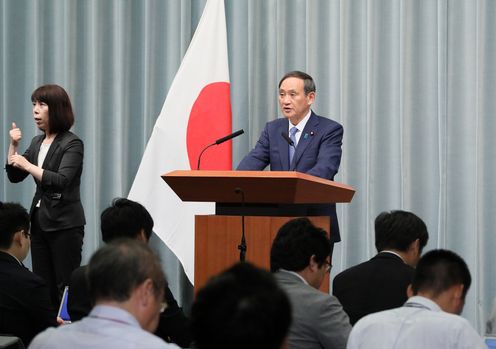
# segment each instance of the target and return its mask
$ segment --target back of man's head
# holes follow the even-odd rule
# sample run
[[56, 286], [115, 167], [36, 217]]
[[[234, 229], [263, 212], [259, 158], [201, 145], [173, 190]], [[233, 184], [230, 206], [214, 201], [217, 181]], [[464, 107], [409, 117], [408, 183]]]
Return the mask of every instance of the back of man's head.
[[29, 215], [24, 207], [19, 204], [15, 203], [4, 203], [0, 202], [0, 249], [6, 250], [10, 248], [12, 244], [15, 233], [23, 229], [26, 234], [29, 232], [30, 224], [30, 219]]
[[291, 321], [291, 310], [289, 301], [286, 295], [278, 286], [270, 273], [255, 267], [248, 263], [239, 263], [208, 281], [206, 285], [199, 291], [192, 307], [191, 322], [194, 341], [197, 349], [216, 348], [236, 348], [240, 349], [257, 348], [277, 349], [281, 347], [285, 340]]
[[104, 210], [101, 215], [101, 229], [103, 241], [107, 243], [118, 238], [125, 238], [136, 239], [143, 229], [147, 240], [150, 238], [154, 223], [151, 216], [144, 206], [137, 202], [123, 198], [117, 198], [113, 200], [112, 205]]
[[411, 286], [414, 295], [421, 293], [426, 293], [431, 294], [435, 298], [452, 287], [459, 285], [463, 285], [463, 297], [464, 299], [471, 284], [471, 276], [468, 267], [463, 259], [454, 252], [441, 249], [430, 251], [420, 258], [416, 268], [414, 278]]
[[378, 252], [390, 249], [400, 251], [406, 251], [412, 243], [418, 239], [419, 241], [419, 252], [421, 253], [428, 240], [428, 234], [426, 224], [417, 216], [410, 212], [399, 210], [394, 210], [396, 211], [383, 212], [376, 217], [375, 222], [375, 244]]
[[315, 261], [321, 266], [325, 263], [330, 254], [331, 250], [330, 241], [323, 229], [316, 227], [306, 218], [298, 218], [289, 221], [280, 228], [274, 240], [271, 248], [270, 263], [270, 268], [272, 272], [282, 269], [298, 272], [303, 270], [309, 265], [311, 257], [315, 255]]
[[154, 293], [158, 297], [162, 296], [166, 281], [159, 259], [145, 243], [129, 239], [117, 239], [97, 250], [91, 258], [86, 272], [88, 280], [91, 302], [95, 304], [107, 301], [120, 302], [124, 302], [128, 300], [135, 289], [148, 279], [152, 280]]

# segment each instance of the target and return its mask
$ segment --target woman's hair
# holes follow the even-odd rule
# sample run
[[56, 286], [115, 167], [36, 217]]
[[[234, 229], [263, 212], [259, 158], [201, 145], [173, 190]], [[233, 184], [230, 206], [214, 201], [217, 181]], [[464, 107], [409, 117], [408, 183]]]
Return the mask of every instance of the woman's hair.
[[54, 85], [44, 85], [39, 87], [32, 93], [31, 100], [33, 102], [42, 102], [47, 104], [49, 112], [49, 133], [58, 133], [68, 131], [74, 123], [74, 116], [70, 100], [68, 94], [62, 87], [52, 84]]

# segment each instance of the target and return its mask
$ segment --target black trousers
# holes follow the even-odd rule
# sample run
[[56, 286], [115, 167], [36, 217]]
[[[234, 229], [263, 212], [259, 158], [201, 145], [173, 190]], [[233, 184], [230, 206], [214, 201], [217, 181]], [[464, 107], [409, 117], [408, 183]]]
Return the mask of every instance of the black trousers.
[[54, 308], [58, 308], [64, 287], [69, 284], [70, 278], [73, 270], [80, 266], [84, 232], [84, 226], [56, 231], [44, 231], [40, 228], [38, 218], [38, 211], [36, 208], [32, 215], [31, 230], [31, 251], [33, 272], [43, 278], [47, 284], [50, 290], [50, 295]]

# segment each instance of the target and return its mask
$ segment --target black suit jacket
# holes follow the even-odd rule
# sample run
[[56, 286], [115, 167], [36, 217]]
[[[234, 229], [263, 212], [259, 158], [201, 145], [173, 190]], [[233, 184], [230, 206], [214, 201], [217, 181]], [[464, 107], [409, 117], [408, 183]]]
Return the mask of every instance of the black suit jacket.
[[[36, 186], [36, 192], [33, 199], [30, 212], [32, 213], [37, 203], [41, 198], [41, 204], [39, 208], [39, 223], [42, 230], [47, 231], [55, 231], [82, 226], [86, 223], [84, 213], [80, 198], [80, 182], [83, 166], [84, 147], [82, 141], [68, 130], [57, 135], [50, 147], [42, 166], [44, 172], [41, 181], [35, 180]], [[33, 138], [30, 145], [23, 155], [30, 162], [36, 165], [40, 147], [46, 135], [42, 134]], [[6, 164], [7, 175], [10, 181], [16, 183], [25, 179], [30, 173]]]
[[364, 316], [376, 312], [401, 306], [407, 301], [407, 288], [413, 278], [414, 272], [414, 268], [404, 263], [401, 258], [391, 253], [383, 252], [377, 255], [368, 261], [350, 268], [342, 272], [335, 277], [333, 283], [333, 294], [338, 298], [349, 317], [352, 325]]
[[[159, 323], [155, 334], [168, 342], [172, 342], [182, 347], [189, 347], [192, 340], [190, 330], [189, 320], [184, 314], [182, 310], [179, 306], [168, 286], [167, 285], [164, 295], [164, 300], [167, 304], [167, 308], [160, 315]], [[69, 286], [68, 307], [68, 311], [72, 321], [77, 321], [88, 315], [92, 308], [91, 304], [86, 276], [86, 266], [81, 266], [73, 271]]]
[[42, 279], [23, 266], [12, 256], [4, 252], [0, 251], [0, 334], [10, 334], [21, 338], [26, 347], [31, 341], [35, 335], [51, 326], [57, 326], [56, 317], [56, 312], [50, 302], [49, 292], [48, 288]]

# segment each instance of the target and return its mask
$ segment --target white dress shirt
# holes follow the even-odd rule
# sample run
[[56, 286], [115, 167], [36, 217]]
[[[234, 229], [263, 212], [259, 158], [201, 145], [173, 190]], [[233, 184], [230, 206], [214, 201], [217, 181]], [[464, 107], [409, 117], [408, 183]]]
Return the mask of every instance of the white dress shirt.
[[149, 348], [154, 349], [169, 349], [180, 348], [173, 344], [167, 343], [160, 338], [142, 329], [136, 319], [128, 312], [120, 308], [100, 305], [95, 307], [88, 316], [79, 321], [67, 325], [63, 325], [57, 328], [50, 328], [36, 336], [29, 346], [29, 349], [40, 349], [44, 348], [49, 349], [95, 349], [97, 348], [114, 349]]
[[403, 307], [393, 309], [371, 314], [359, 320], [352, 329], [348, 342], [347, 349], [365, 348], [370, 349], [443, 349], [448, 348], [459, 349], [487, 349], [481, 337], [470, 325], [467, 320], [459, 316], [445, 312], [434, 302], [424, 297], [416, 296], [410, 298]]
[[[44, 162], [48, 153], [51, 143], [49, 144], [42, 143], [39, 150], [37, 163], [38, 167], [42, 168]], [[41, 199], [37, 201], [36, 207], [39, 208], [41, 203]]]

